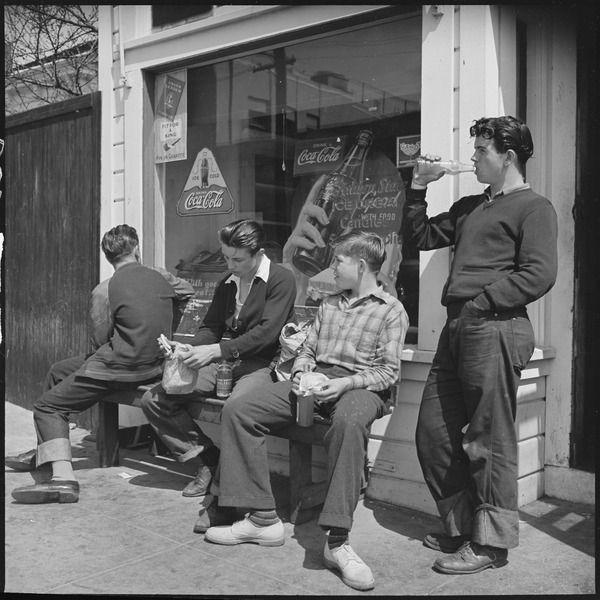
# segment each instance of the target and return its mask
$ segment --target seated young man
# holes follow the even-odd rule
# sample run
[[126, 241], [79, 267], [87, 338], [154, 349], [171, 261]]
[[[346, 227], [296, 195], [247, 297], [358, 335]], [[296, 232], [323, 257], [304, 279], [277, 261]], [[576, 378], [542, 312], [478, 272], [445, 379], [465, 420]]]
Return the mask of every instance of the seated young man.
[[214, 396], [218, 361], [223, 358], [233, 364], [233, 389], [228, 402], [234, 401], [242, 389], [253, 387], [261, 388], [273, 382], [273, 367], [279, 354], [279, 335], [284, 325], [294, 319], [295, 278], [289, 270], [269, 260], [264, 249], [266, 238], [262, 227], [257, 221], [247, 219], [233, 222], [218, 231], [218, 235], [229, 272], [218, 284], [214, 297], [203, 321], [187, 350], [182, 356], [183, 362], [191, 368], [200, 370], [194, 392], [183, 395], [167, 394], [160, 383], [145, 393], [141, 400], [142, 408], [148, 420], [166, 446], [173, 452], [179, 462], [193, 461], [197, 469], [196, 477], [184, 488], [182, 495], [192, 497], [205, 496], [218, 463], [219, 451], [209, 436], [203, 432], [194, 417], [201, 408], [198, 396]]
[[156, 344], [156, 338], [162, 334], [170, 335], [173, 316], [173, 300], [191, 296], [194, 290], [191, 286], [169, 274], [145, 267], [140, 262], [139, 239], [135, 229], [125, 224], [113, 228], [104, 234], [101, 245], [106, 258], [115, 270], [113, 276], [96, 287], [92, 294], [93, 345], [97, 348], [90, 356], [83, 355], [55, 363], [48, 373], [45, 393], [34, 403], [33, 414], [38, 440], [37, 449], [4, 459], [7, 467], [22, 471], [30, 471], [50, 464], [52, 471], [52, 480], [17, 488], [11, 493], [14, 499], [21, 503], [77, 502], [79, 498], [79, 485], [74, 476], [69, 437], [69, 415], [90, 408], [105, 396], [118, 390], [134, 389], [141, 384], [153, 381], [161, 374], [163, 359]]
[[[327, 298], [320, 305], [314, 322], [292, 368], [292, 380], [276, 383], [257, 389], [249, 389], [228, 400], [222, 412], [221, 425], [221, 454], [219, 480], [214, 482], [211, 491], [217, 497], [201, 517], [195, 529], [200, 532], [203, 520], [207, 541], [228, 545], [250, 542], [274, 547], [284, 543], [284, 527], [276, 513], [268, 468], [266, 435], [295, 421], [296, 395], [302, 373], [312, 371], [324, 373], [328, 378], [314, 394], [333, 421], [324, 439], [328, 458], [328, 486], [325, 502], [318, 523], [328, 534], [324, 550], [324, 562], [327, 567], [341, 571], [342, 579], [348, 586], [361, 590], [373, 589], [374, 580], [371, 570], [353, 551], [348, 540], [360, 492], [370, 425], [388, 411], [390, 402], [389, 387], [398, 380], [401, 352], [409, 319], [400, 301], [381, 289], [375, 278], [386, 256], [383, 240], [373, 233], [352, 232], [335, 240], [335, 256], [332, 266], [338, 286], [342, 291]], [[250, 507], [248, 517], [234, 523], [236, 512], [233, 507]]]

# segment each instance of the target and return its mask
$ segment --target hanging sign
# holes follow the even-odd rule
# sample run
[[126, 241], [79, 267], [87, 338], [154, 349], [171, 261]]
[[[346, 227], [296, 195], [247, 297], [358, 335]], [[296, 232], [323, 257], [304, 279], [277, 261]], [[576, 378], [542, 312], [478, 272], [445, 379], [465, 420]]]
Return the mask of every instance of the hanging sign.
[[198, 154], [186, 183], [177, 204], [177, 213], [181, 216], [200, 216], [230, 213], [234, 207], [234, 202], [213, 153], [207, 148], [203, 148]]
[[157, 76], [156, 81], [155, 156], [155, 163], [163, 163], [187, 159], [187, 96], [186, 89], [187, 75], [185, 71]]
[[421, 149], [421, 142], [420, 135], [414, 135], [410, 136], [396, 137], [396, 166], [400, 168], [408, 166], [413, 166], [415, 160], [419, 158]]

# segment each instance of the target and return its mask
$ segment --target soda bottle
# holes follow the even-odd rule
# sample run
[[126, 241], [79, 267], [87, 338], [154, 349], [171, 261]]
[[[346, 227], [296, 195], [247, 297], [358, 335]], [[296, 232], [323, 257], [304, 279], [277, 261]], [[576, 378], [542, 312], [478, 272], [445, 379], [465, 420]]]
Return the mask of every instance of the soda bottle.
[[445, 174], [455, 175], [466, 172], [474, 172], [474, 166], [462, 163], [456, 160], [433, 161], [433, 162], [422, 159], [413, 160], [413, 167], [418, 167], [418, 171], [413, 169], [413, 179], [417, 184], [421, 184], [423, 180], [419, 179], [421, 175], [430, 174], [436, 175], [443, 171]]
[[218, 366], [216, 376], [216, 394], [217, 398], [226, 399], [231, 394], [233, 381], [232, 367], [226, 360], [222, 360]]
[[208, 173], [209, 169], [208, 160], [205, 152], [204, 152], [200, 167], [201, 175], [201, 188], [209, 188], [208, 179]]
[[367, 154], [374, 137], [370, 130], [360, 130], [353, 145], [340, 165], [325, 180], [318, 194], [315, 204], [323, 208], [329, 219], [329, 224], [321, 225], [315, 218], [309, 217], [308, 222], [316, 228], [322, 236], [325, 247], [316, 247], [312, 250], [297, 248], [292, 258], [293, 266], [309, 277], [313, 277], [330, 266], [333, 258], [333, 249], [330, 243], [343, 233], [341, 222], [344, 211], [336, 208], [336, 204], [344, 199], [350, 189], [355, 189], [361, 182], [361, 174]]

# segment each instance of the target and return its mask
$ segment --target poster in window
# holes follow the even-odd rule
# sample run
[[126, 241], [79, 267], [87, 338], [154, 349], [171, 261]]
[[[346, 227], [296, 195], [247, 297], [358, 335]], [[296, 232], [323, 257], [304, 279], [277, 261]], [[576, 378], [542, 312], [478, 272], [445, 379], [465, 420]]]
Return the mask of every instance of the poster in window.
[[[377, 233], [383, 238], [386, 248], [386, 258], [379, 277], [386, 291], [395, 294], [395, 284], [402, 257], [400, 233], [405, 192], [404, 184], [393, 161], [377, 148], [373, 132], [368, 129], [356, 130], [337, 165], [323, 173], [320, 165], [315, 164], [313, 169], [303, 168], [303, 181], [298, 187], [295, 200], [301, 207], [292, 232], [283, 249], [283, 262], [296, 274], [297, 286], [296, 304], [315, 305], [325, 296], [337, 290], [331, 267], [334, 252], [331, 243], [340, 236], [356, 229]], [[300, 156], [301, 150], [296, 152], [296, 156]]]
[[199, 152], [177, 203], [177, 214], [183, 217], [213, 215], [217, 214], [228, 214], [234, 210], [234, 202], [218, 163], [212, 151], [205, 147]]
[[419, 158], [421, 151], [421, 142], [420, 135], [413, 135], [409, 136], [396, 137], [396, 165], [398, 168], [411, 167], [415, 160]]
[[186, 70], [157, 76], [156, 81], [155, 108], [155, 163], [164, 163], [187, 159], [187, 94], [186, 90], [187, 76]]

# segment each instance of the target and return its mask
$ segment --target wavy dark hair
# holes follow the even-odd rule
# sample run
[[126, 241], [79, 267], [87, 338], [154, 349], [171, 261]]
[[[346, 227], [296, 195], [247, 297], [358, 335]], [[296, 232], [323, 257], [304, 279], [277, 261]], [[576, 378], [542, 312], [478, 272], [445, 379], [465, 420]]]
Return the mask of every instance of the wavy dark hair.
[[499, 117], [483, 118], [476, 120], [470, 129], [470, 133], [471, 137], [481, 136], [487, 139], [492, 139], [494, 144], [495, 149], [499, 152], [504, 153], [511, 149], [514, 151], [518, 159], [520, 166], [524, 166], [528, 159], [533, 155], [534, 147], [530, 130], [526, 124], [520, 119], [510, 116], [501, 116]]

